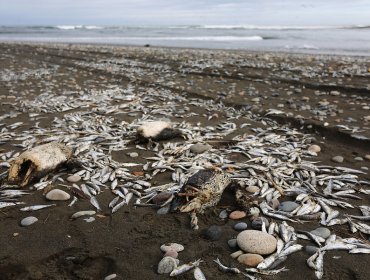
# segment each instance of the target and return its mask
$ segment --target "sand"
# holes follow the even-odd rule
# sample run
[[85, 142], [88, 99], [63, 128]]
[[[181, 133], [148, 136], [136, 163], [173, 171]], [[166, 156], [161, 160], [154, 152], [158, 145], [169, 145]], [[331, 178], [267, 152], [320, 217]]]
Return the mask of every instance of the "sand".
[[[0, 72], [3, 76], [0, 80], [0, 115], [13, 111], [16, 98], [31, 100], [40, 94], [49, 91], [54, 91], [64, 94], [69, 91], [86, 91], [114, 85], [125, 86], [129, 83], [172, 91], [190, 98], [194, 97], [222, 101], [233, 107], [249, 106], [254, 113], [265, 114], [270, 109], [284, 110], [287, 115], [269, 115], [274, 119], [313, 134], [322, 150], [316, 159], [323, 164], [335, 164], [329, 159], [341, 154], [346, 160], [340, 165], [358, 169], [364, 167], [370, 168], [370, 160], [356, 161], [355, 157], [370, 154], [370, 121], [364, 121], [370, 112], [367, 108], [370, 104], [369, 76], [367, 72], [370, 65], [364, 58], [247, 52], [100, 46], [68, 45], [7, 44], [0, 44]], [[212, 260], [220, 258], [224, 264], [244, 268], [228, 256], [233, 252], [227, 245], [227, 241], [238, 234], [232, 228], [234, 221], [222, 221], [214, 214], [227, 207], [231, 209], [236, 208], [231, 191], [226, 191], [218, 206], [199, 216], [199, 225], [202, 230], [213, 224], [221, 226], [223, 230], [221, 240], [209, 241], [201, 237], [201, 231], [190, 230], [188, 215], [181, 213], [158, 215], [155, 209], [129, 206], [112, 215], [106, 206], [114, 196], [108, 191], [99, 195], [99, 204], [104, 205], [103, 210], [93, 223], [88, 223], [81, 219], [71, 221], [70, 217], [75, 211], [93, 209], [88, 201], [81, 201], [71, 208], [64, 202], [57, 202], [57, 207], [30, 213], [38, 218], [39, 222], [28, 227], [21, 227], [18, 222], [29, 214], [22, 213], [16, 208], [8, 208], [0, 210], [0, 279], [102, 279], [109, 274], [116, 273], [118, 279], [166, 279], [170, 277], [156, 274], [157, 265], [162, 256], [159, 246], [167, 242], [176, 242], [185, 246], [185, 250], [179, 254], [179, 260], [186, 262], [201, 258], [206, 262], [200, 266], [208, 279], [246, 279], [241, 275], [231, 275], [219, 271]], [[351, 255], [346, 252], [332, 251], [325, 255], [323, 279], [368, 279], [370, 255]], [[307, 267], [306, 260], [309, 256], [303, 250], [286, 260], [285, 266], [290, 270], [271, 277], [260, 277], [264, 279], [315, 279], [314, 272]], [[312, 111], [323, 98], [336, 107], [321, 119]], [[20, 121], [27, 123], [15, 131], [22, 131], [33, 124], [25, 112], [14, 118], [0, 121], [6, 125]], [[47, 203], [40, 190], [20, 199], [30, 205]], [[358, 234], [351, 235], [346, 226], [335, 226], [330, 229], [344, 237], [369, 238]], [[131, 150], [113, 154], [120, 161], [145, 162], [142, 156], [134, 159], [127, 157], [126, 152], [136, 151], [133, 145]], [[40, 121], [40, 126], [48, 126], [53, 118], [64, 113], [47, 113], [47, 118]], [[215, 116], [209, 121], [213, 124], [225, 120], [224, 112], [214, 112]], [[0, 145], [0, 151], [23, 150], [8, 143]], [[315, 229], [318, 223], [296, 225], [297, 229]], [[362, 202], [350, 201], [358, 205], [369, 205], [369, 198], [364, 196]], [[168, 173], [158, 177], [158, 184], [168, 181]], [[8, 72], [23, 73], [23, 77], [5, 76]], [[193, 279], [192, 273], [186, 273], [177, 279]], [[337, 90], [341, 95], [331, 94], [319, 95], [318, 92], [329, 93]], [[311, 110], [302, 110], [301, 105], [311, 105]], [[343, 73], [343, 77], [337, 78], [332, 72]], [[357, 139], [350, 135], [361, 134], [363, 139]], [[348, 126], [347, 130], [337, 127], [338, 124]], [[369, 172], [362, 178], [370, 180]], [[261, 99], [258, 103], [251, 100], [257, 97]], [[42, 73], [39, 69], [48, 69], [48, 73]], [[115, 59], [114, 64], [103, 63]], [[271, 96], [275, 92], [279, 93], [278, 97]], [[198, 121], [208, 123], [204, 118]], [[285, 104], [283, 109], [277, 104]]]

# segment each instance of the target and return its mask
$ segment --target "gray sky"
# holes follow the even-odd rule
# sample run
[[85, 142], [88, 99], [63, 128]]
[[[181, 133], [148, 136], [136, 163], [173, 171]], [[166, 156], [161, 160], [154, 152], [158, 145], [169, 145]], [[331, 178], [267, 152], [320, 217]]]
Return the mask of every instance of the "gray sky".
[[224, 24], [279, 25], [309, 25], [313, 26], [324, 25], [341, 25], [370, 24], [370, 0], [254, 0], [128, 0], [0, 0], [0, 25], [75, 25], [79, 24], [86, 25], [167, 25], [190, 24], [211, 24], [220, 25]]

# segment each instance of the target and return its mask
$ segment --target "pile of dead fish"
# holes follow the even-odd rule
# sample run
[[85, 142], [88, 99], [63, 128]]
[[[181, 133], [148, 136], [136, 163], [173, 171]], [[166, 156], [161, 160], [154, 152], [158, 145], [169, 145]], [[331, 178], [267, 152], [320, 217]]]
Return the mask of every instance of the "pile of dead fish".
[[[296, 242], [300, 235], [286, 221], [294, 223], [304, 220], [319, 220], [322, 225], [348, 224], [351, 232], [370, 234], [370, 227], [362, 221], [369, 220], [369, 207], [365, 205], [359, 208], [364, 215], [347, 215], [336, 209], [354, 208], [349, 199], [361, 199], [359, 194], [368, 195], [370, 182], [359, 179], [363, 172], [349, 168], [317, 165], [314, 160], [316, 154], [308, 150], [313, 138], [288, 127], [281, 127], [271, 120], [254, 115], [243, 109], [238, 110], [215, 102], [188, 98], [165, 90], [129, 87], [123, 89], [116, 87], [98, 92], [76, 93], [72, 96], [57, 97], [54, 93], [46, 93], [40, 98], [25, 102], [20, 101], [17, 105], [19, 111], [28, 114], [33, 123], [31, 127], [21, 130], [23, 123], [16, 123], [17, 133], [11, 124], [1, 126], [0, 137], [1, 141], [26, 150], [42, 144], [58, 142], [73, 150], [73, 157], [79, 160], [80, 168], [73, 174], [83, 179], [81, 184], [67, 182], [65, 172], [47, 174], [30, 187], [39, 191], [51, 185], [65, 186], [74, 195], [70, 207], [80, 199], [88, 199], [98, 212], [102, 209], [98, 197], [99, 193], [109, 190], [116, 196], [108, 205], [113, 214], [134, 199], [134, 205], [162, 207], [168, 213], [171, 199], [184, 185], [190, 176], [203, 169], [211, 168], [228, 174], [231, 179], [237, 181], [242, 191], [251, 186], [255, 186], [255, 192], [249, 195], [260, 201], [259, 208], [264, 215], [275, 220], [284, 220], [282, 224], [272, 223], [266, 231], [279, 238], [277, 251], [269, 257], [255, 269], [247, 269], [252, 273], [273, 274], [285, 269], [270, 270], [270, 265], [303, 248]], [[306, 263], [316, 271], [316, 277], [321, 278], [323, 273], [323, 259], [327, 250], [345, 249], [353, 253], [369, 253], [370, 246], [359, 239], [351, 238], [343, 239], [337, 236], [332, 236], [324, 242], [315, 236], [307, 235], [321, 247]], [[172, 119], [171, 126], [181, 132], [182, 140], [164, 143], [134, 144], [139, 126], [148, 121], [163, 120]], [[30, 194], [29, 190], [21, 190], [16, 186], [4, 183], [0, 188], [0, 209], [23, 203], [18, 200], [23, 195]], [[145, 163], [119, 162], [113, 158], [114, 152], [128, 150], [133, 147], [140, 151], [150, 152], [151, 156], [145, 157]], [[1, 179], [6, 178], [11, 163], [21, 154], [17, 149], [0, 153]], [[289, 197], [299, 205], [294, 211], [284, 212], [270, 206], [281, 197]], [[223, 112], [225, 120], [214, 125], [186, 122], [187, 117], [210, 119], [214, 112]], [[152, 180], [157, 174], [170, 171], [172, 181], [162, 185], [152, 185]], [[64, 112], [54, 118], [49, 127], [43, 127], [39, 125], [45, 113]], [[192, 153], [191, 146], [198, 143], [214, 146], [200, 153]], [[234, 154], [240, 154], [245, 158], [239, 162], [231, 159]], [[249, 130], [251, 122], [259, 122], [262, 126]], [[192, 111], [191, 107], [203, 108], [204, 113], [200, 114]], [[221, 270], [228, 271], [237, 269], [227, 268], [217, 260]], [[144, 170], [138, 175], [133, 173], [132, 167]], [[228, 136], [227, 145], [214, 145], [223, 142]], [[165, 201], [158, 199], [162, 194], [167, 194]], [[10, 121], [6, 115], [1, 121]]]

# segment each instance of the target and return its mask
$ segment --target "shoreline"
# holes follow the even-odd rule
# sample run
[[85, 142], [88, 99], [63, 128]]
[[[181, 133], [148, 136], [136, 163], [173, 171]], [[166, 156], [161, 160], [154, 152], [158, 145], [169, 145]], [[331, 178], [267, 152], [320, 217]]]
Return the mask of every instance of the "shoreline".
[[[283, 149], [297, 145], [298, 156], [319, 166], [330, 166], [360, 170], [358, 180], [370, 180], [369, 140], [355, 139], [351, 134], [370, 137], [370, 107], [369, 63], [366, 57], [352, 57], [218, 50], [61, 44], [14, 44], [0, 43], [0, 118], [0, 127], [4, 136], [0, 143], [2, 162], [10, 162], [12, 155], [51, 139], [67, 143], [77, 150], [91, 170], [100, 169], [93, 163], [101, 158], [103, 163], [113, 166], [132, 162], [133, 167], [125, 167], [130, 175], [137, 176], [157, 187], [171, 182], [172, 170], [161, 171], [150, 180], [142, 175], [152, 175], [152, 169], [144, 170], [149, 157], [158, 157], [158, 151], [125, 141], [133, 140], [138, 122], [148, 119], [169, 119], [188, 134], [187, 139], [176, 139], [159, 143], [159, 151], [171, 142], [184, 150], [179, 155], [188, 153], [187, 146], [200, 141], [215, 143], [212, 151], [204, 156], [217, 167], [223, 166], [214, 154], [233, 164], [258, 161], [255, 155], [245, 156], [230, 150], [235, 139], [251, 141], [256, 153], [270, 146]], [[218, 218], [221, 211], [238, 209], [232, 189], [225, 191], [219, 204], [198, 216], [200, 231], [192, 231], [189, 226], [189, 216], [185, 213], [157, 214], [153, 207], [136, 207], [131, 202], [112, 215], [108, 205], [115, 196], [108, 183], [96, 197], [102, 209], [90, 224], [82, 219], [70, 220], [71, 215], [77, 211], [94, 209], [87, 199], [79, 199], [73, 207], [68, 207], [69, 201], [57, 201], [55, 207], [26, 213], [18, 211], [21, 205], [0, 209], [0, 241], [4, 246], [0, 253], [0, 279], [101, 279], [116, 272], [118, 279], [170, 279], [165, 275], [157, 275], [157, 266], [163, 255], [159, 248], [163, 243], [176, 242], [185, 246], [185, 250], [179, 253], [179, 259], [184, 263], [201, 258], [205, 261], [200, 267], [209, 279], [230, 279], [230, 274], [219, 271], [212, 260], [219, 258], [226, 265], [244, 270], [245, 266], [230, 257], [234, 250], [229, 248], [227, 241], [239, 234], [232, 227], [237, 221]], [[369, 275], [369, 254], [354, 255], [343, 251], [329, 251], [324, 258], [324, 279], [363, 280]], [[316, 279], [314, 272], [305, 264], [309, 255], [303, 249], [288, 258], [284, 265], [290, 270], [276, 275], [274, 279], [296, 279], [298, 274], [307, 279]], [[369, 205], [368, 195], [357, 192], [359, 185], [354, 189], [361, 200], [348, 198], [344, 200], [354, 205], [354, 209], [332, 208], [346, 214], [359, 215], [358, 205]], [[44, 197], [44, 190], [29, 190], [30, 194], [17, 198], [27, 206], [50, 203]], [[369, 236], [362, 233], [351, 233], [348, 225], [334, 225], [328, 229], [342, 238], [353, 237], [368, 243]], [[214, 224], [222, 228], [221, 238], [212, 242], [204, 238], [201, 231]], [[51, 185], [70, 191], [66, 177], [81, 170], [55, 172], [48, 178], [58, 175], [64, 182], [54, 180]], [[288, 223], [298, 230], [311, 230], [320, 226], [319, 220], [303, 223]], [[35, 216], [40, 221], [28, 227], [21, 227], [18, 222], [26, 216]], [[321, 146], [321, 152], [307, 156], [306, 152], [309, 143]], [[342, 163], [333, 162], [332, 158], [339, 155], [345, 157]], [[180, 156], [167, 147], [169, 154], [163, 153], [165, 159], [173, 153], [173, 158]], [[193, 279], [192, 273], [186, 273], [178, 279]], [[81, 138], [91, 137], [99, 141], [83, 142]], [[312, 245], [309, 241], [298, 239], [301, 245]], [[0, 175], [7, 170], [6, 164], [1, 164]], [[224, 168], [228, 173], [238, 172], [232, 167]], [[263, 134], [271, 134], [272, 138], [262, 141]], [[292, 200], [290, 196], [282, 196], [279, 201]], [[188, 161], [202, 156], [189, 154]], [[247, 218], [240, 221], [245, 221], [251, 230], [251, 221]], [[133, 178], [119, 181], [121, 186]], [[241, 275], [235, 275], [234, 279], [246, 279]], [[270, 222], [282, 222], [269, 217]], [[268, 275], [260, 279], [272, 279]], [[275, 141], [282, 146], [275, 147]], [[369, 190], [365, 184], [361, 188]]]

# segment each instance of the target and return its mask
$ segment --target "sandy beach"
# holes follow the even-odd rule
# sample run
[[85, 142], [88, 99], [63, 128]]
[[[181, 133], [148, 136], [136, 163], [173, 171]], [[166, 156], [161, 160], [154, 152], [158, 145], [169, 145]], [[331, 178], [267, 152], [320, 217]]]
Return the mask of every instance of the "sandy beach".
[[[344, 209], [332, 206], [342, 214], [361, 215], [358, 206], [369, 206], [370, 156], [370, 63], [368, 57], [362, 57], [234, 51], [93, 45], [0, 43], [0, 161], [1, 187], [7, 184], [5, 176], [14, 155], [36, 145], [53, 141], [68, 143], [72, 140], [78, 158], [83, 156], [85, 167], [97, 160], [87, 160], [86, 155], [93, 145], [98, 158], [108, 154], [114, 162], [132, 164], [125, 167], [130, 176], [150, 182], [152, 187], [171, 183], [173, 171], [165, 168], [153, 176], [152, 170], [143, 169], [151, 157], [158, 157], [157, 151], [133, 143], [133, 130], [138, 120], [167, 119], [188, 134], [188, 139], [174, 139], [160, 142], [156, 149], [161, 150], [167, 143], [178, 143], [179, 147], [197, 143], [198, 136], [217, 150], [221, 150], [228, 162], [209, 162], [231, 174], [236, 171], [232, 164], [246, 162], [259, 156], [248, 157], [231, 149], [234, 144], [250, 135], [257, 136], [266, 132], [280, 134], [290, 140], [288, 131], [297, 131], [297, 139], [311, 139], [296, 149], [314, 144], [322, 149], [316, 155], [298, 154], [318, 166], [336, 166], [359, 170], [356, 180], [366, 182], [354, 184], [354, 194], [361, 199], [343, 199], [355, 207]], [[51, 187], [32, 191], [16, 200], [25, 204], [0, 209], [0, 279], [101, 279], [112, 274], [117, 274], [116, 279], [170, 279], [170, 276], [157, 274], [157, 266], [163, 255], [159, 246], [169, 242], [181, 243], [186, 249], [177, 256], [183, 264], [202, 258], [200, 267], [208, 279], [247, 279], [244, 275], [221, 272], [213, 261], [218, 257], [225, 265], [243, 270], [247, 267], [229, 256], [236, 250], [230, 248], [227, 241], [239, 235], [232, 225], [243, 220], [251, 227], [249, 217], [237, 221], [219, 218], [220, 212], [238, 210], [233, 189], [226, 189], [219, 203], [198, 216], [199, 231], [190, 229], [189, 214], [180, 212], [157, 214], [158, 207], [134, 207], [135, 195], [130, 203], [113, 214], [108, 206], [114, 197], [108, 181], [96, 197], [102, 209], [91, 223], [81, 219], [72, 220], [71, 215], [78, 211], [95, 209], [87, 199], [79, 199], [72, 207], [67, 206], [72, 201], [56, 201], [56, 206], [31, 212], [20, 212], [21, 207], [49, 203], [43, 194]], [[325, 254], [323, 279], [368, 279], [370, 254], [350, 254], [345, 250], [332, 250]], [[257, 275], [262, 279], [316, 279], [314, 271], [308, 267], [306, 262], [310, 255], [303, 249], [287, 257], [283, 265], [288, 270], [273, 276]], [[369, 235], [359, 231], [352, 233], [348, 224], [329, 226], [331, 233], [344, 238], [354, 237], [369, 245]], [[52, 185], [73, 194], [66, 186], [73, 186], [64, 179], [82, 169], [77, 168], [72, 170], [59, 170], [49, 176]], [[319, 220], [300, 223], [287, 223], [297, 230], [310, 231], [320, 226]], [[217, 225], [222, 231], [221, 236], [213, 241], [204, 238], [203, 231], [212, 225]], [[20, 226], [20, 221], [27, 216], [35, 216], [39, 222], [27, 227]], [[80, 144], [79, 139], [93, 134], [101, 133], [100, 139]], [[190, 271], [177, 277], [177, 279], [195, 279]], [[310, 240], [299, 239], [298, 244], [313, 245]], [[281, 196], [278, 201], [295, 200], [287, 196]], [[343, 157], [342, 163], [333, 161], [335, 156]], [[282, 221], [268, 217], [269, 223]], [[56, 174], [65, 181], [52, 179]], [[214, 133], [214, 139], [204, 132]], [[128, 183], [123, 178], [118, 184]], [[318, 191], [322, 193], [323, 186], [318, 186]], [[228, 169], [221, 164], [231, 164]], [[33, 189], [31, 183], [25, 190]], [[369, 221], [360, 221], [368, 226]], [[188, 148], [180, 151], [185, 154]]]

